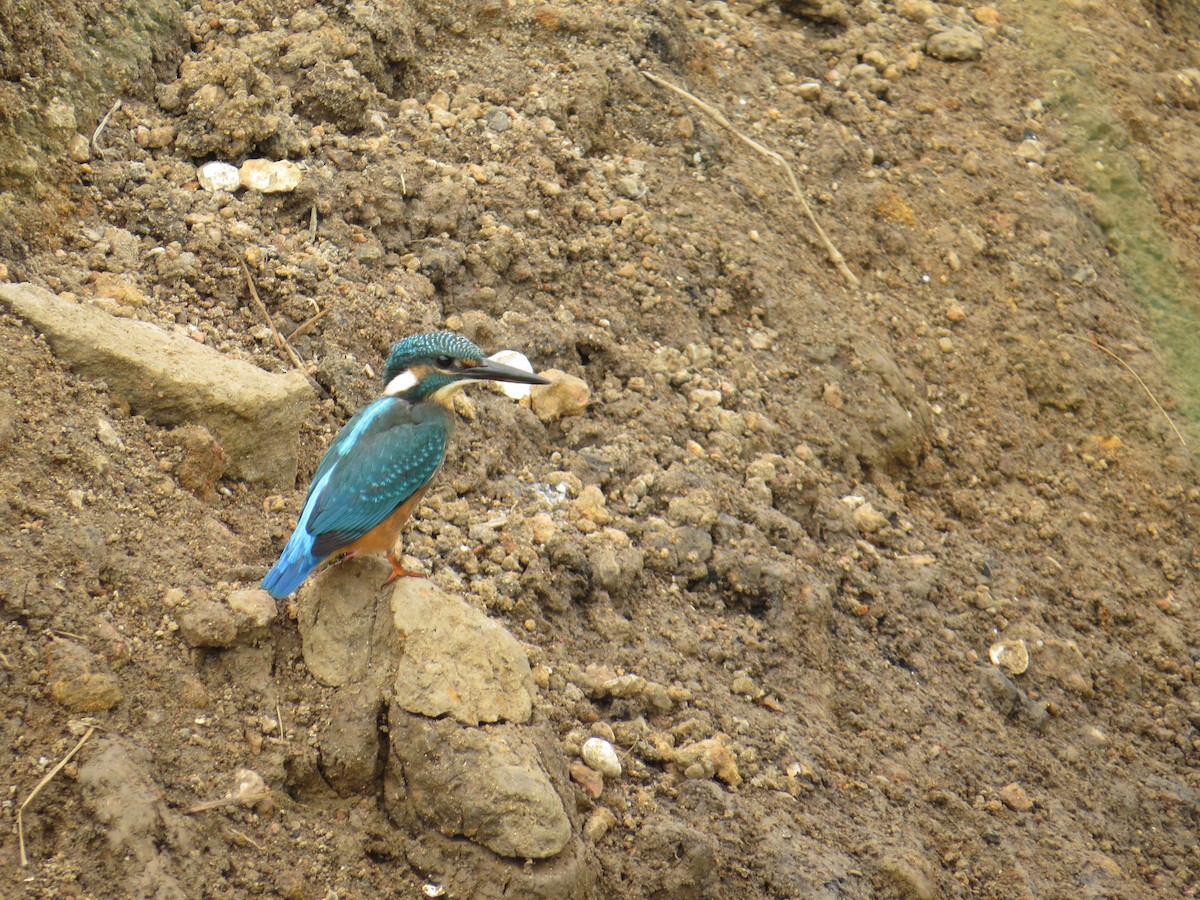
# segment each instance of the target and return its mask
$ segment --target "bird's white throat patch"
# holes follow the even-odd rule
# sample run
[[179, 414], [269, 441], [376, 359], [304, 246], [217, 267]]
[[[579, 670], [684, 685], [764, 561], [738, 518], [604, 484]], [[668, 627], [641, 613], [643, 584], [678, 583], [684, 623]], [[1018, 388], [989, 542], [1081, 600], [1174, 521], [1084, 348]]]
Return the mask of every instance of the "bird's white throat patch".
[[396, 376], [386, 385], [384, 392], [384, 396], [399, 396], [417, 385], [419, 381], [419, 375], [412, 369], [407, 369]]

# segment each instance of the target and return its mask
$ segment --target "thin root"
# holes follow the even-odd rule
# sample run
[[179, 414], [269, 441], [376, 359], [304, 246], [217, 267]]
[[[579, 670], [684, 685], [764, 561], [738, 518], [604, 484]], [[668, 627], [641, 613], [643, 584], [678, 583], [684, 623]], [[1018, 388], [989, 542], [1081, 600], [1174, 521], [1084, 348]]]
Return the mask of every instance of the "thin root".
[[299, 356], [279, 331], [275, 325], [269, 312], [260, 298], [248, 267], [244, 259], [239, 256], [239, 261], [243, 270], [252, 301], [272, 333], [276, 347], [286, 354], [297, 370], [306, 373], [305, 367]]
[[1167, 422], [1183, 447], [1187, 447], [1184, 437], [1174, 421], [1138, 373], [1124, 360], [1112, 351], [1101, 344], [1094, 337], [1088, 338], [1073, 334], [1068, 336], [1088, 344], [1098, 349], [1117, 362], [1133, 376], [1154, 405]]
[[857, 286], [859, 281], [849, 268], [844, 258], [820, 225], [805, 197], [792, 167], [782, 155], [766, 147], [735, 128], [720, 110], [686, 90], [651, 73], [643, 71], [643, 75], [649, 80], [676, 93], [691, 102], [716, 122], [727, 129], [743, 142], [784, 169], [793, 194], [822, 242], [831, 262], [849, 285]]

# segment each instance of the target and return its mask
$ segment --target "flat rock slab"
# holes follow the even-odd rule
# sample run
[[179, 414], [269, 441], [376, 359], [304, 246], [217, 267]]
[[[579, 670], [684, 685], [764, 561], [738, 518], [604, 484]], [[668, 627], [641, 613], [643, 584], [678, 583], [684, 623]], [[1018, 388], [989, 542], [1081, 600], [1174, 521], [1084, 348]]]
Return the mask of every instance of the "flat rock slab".
[[434, 720], [407, 714], [393, 705], [389, 718], [391, 748], [390, 765], [398, 765], [407, 790], [406, 799], [422, 819], [446, 836], [463, 836], [507, 858], [545, 860], [565, 850], [573, 834], [567, 813], [526, 727], [503, 725], [480, 728], [464, 727], [447, 718]]
[[392, 700], [407, 712], [433, 717], [449, 716], [466, 725], [504, 721], [520, 724], [530, 721], [534, 687], [527, 654], [512, 634], [494, 620], [457, 597], [445, 593], [425, 579], [407, 578], [399, 580], [391, 596], [393, 623], [403, 648], [393, 683]]
[[184, 336], [147, 323], [112, 316], [99, 309], [62, 299], [31, 284], [0, 284], [0, 304], [44, 333], [56, 355], [85, 378], [103, 381], [127, 400], [134, 412], [162, 425], [201, 424], [212, 432], [225, 452], [230, 476], [290, 489], [295, 483], [299, 446], [299, 428], [315, 396], [301, 373], [271, 374], [247, 362], [229, 358]]

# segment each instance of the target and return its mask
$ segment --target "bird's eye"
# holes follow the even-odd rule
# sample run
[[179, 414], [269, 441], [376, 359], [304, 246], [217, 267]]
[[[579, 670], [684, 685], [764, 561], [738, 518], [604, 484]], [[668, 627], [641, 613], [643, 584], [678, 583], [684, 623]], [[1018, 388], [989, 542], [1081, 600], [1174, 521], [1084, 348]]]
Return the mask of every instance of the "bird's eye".
[[453, 363], [454, 361], [452, 357], [448, 355], [439, 355], [434, 360], [438, 368], [443, 369], [449, 369], [453, 367]]

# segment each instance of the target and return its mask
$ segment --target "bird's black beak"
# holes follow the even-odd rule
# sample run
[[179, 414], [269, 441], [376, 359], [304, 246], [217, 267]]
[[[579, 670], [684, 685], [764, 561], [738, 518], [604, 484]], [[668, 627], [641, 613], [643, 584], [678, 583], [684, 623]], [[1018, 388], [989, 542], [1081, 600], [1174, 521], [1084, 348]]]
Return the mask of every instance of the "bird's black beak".
[[462, 370], [462, 376], [474, 380], [484, 380], [510, 382], [534, 385], [548, 385], [550, 381], [536, 374], [517, 368], [499, 363], [489, 359], [485, 359], [478, 365]]

